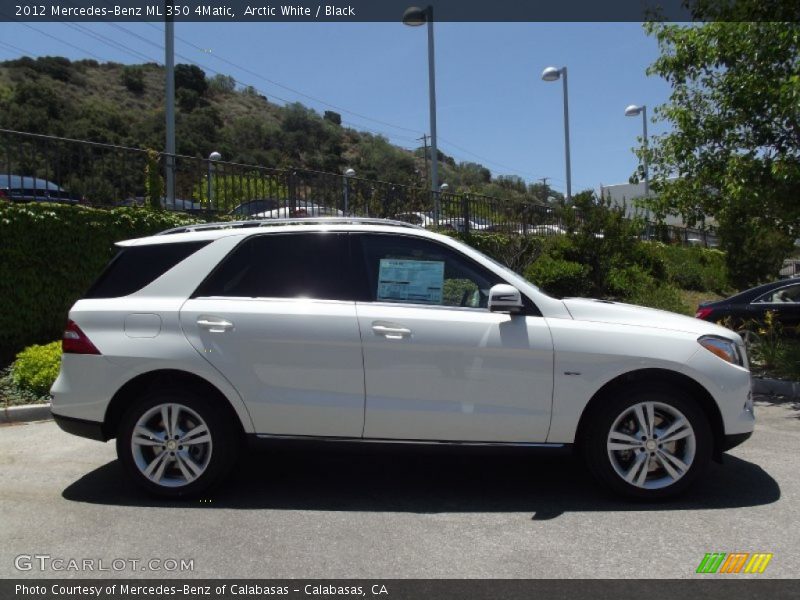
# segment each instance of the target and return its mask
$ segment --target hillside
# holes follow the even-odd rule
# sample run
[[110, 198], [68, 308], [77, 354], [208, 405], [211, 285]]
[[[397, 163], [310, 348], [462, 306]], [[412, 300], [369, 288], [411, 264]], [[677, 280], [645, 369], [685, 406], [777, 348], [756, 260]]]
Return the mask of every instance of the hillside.
[[[205, 158], [212, 151], [220, 151], [226, 160], [279, 168], [298, 167], [338, 173], [348, 166], [356, 169], [359, 177], [424, 187], [426, 170], [422, 147], [413, 152], [393, 145], [385, 138], [342, 126], [340, 114], [330, 112], [320, 115], [300, 103], [278, 106], [252, 88], [238, 88], [233, 78], [221, 75], [209, 78], [195, 65], [176, 65], [176, 131], [177, 153]], [[126, 65], [88, 60], [72, 61], [59, 57], [21, 58], [0, 63], [0, 128], [19, 130], [136, 147], [162, 149], [164, 141], [164, 68], [156, 64]], [[525, 198], [538, 202], [557, 195], [540, 184], [528, 186], [517, 176], [492, 177], [488, 168], [472, 162], [460, 163], [439, 152], [441, 180], [449, 183], [451, 191], [469, 191], [504, 198]]]

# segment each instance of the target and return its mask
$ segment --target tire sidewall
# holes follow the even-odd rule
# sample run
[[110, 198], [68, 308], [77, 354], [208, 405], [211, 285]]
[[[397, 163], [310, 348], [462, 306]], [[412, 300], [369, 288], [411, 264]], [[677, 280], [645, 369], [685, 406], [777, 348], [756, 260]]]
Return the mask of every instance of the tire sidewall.
[[[603, 399], [590, 416], [591, 420], [588, 425], [586, 439], [583, 445], [585, 459], [590, 469], [599, 480], [613, 491], [631, 498], [643, 500], [662, 500], [674, 497], [685, 491], [706, 470], [713, 451], [713, 442], [711, 429], [705, 413], [692, 396], [677, 388], [638, 387], [631, 389], [621, 389]], [[643, 402], [655, 402], [671, 406], [681, 412], [693, 427], [695, 438], [695, 454], [691, 467], [678, 481], [667, 487], [659, 489], [645, 489], [637, 487], [623, 480], [615, 470], [608, 455], [607, 442], [612, 425], [621, 414], [634, 405]]]
[[[152, 494], [170, 497], [189, 497], [194, 496], [208, 489], [220, 481], [229, 471], [235, 459], [237, 444], [234, 430], [228, 416], [215, 405], [202, 397], [184, 391], [164, 391], [147, 394], [127, 410], [121, 420], [117, 433], [116, 443], [117, 455], [123, 466], [136, 483]], [[151, 408], [166, 403], [180, 404], [196, 412], [205, 421], [211, 437], [212, 449], [210, 461], [204, 473], [189, 484], [177, 487], [167, 487], [156, 484], [143, 475], [136, 464], [131, 447], [132, 433], [139, 418]]]

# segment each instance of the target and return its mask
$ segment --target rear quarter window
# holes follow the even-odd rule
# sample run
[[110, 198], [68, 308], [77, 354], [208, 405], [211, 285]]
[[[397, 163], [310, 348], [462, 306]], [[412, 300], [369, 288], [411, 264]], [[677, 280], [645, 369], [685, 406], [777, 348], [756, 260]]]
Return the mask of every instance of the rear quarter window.
[[111, 261], [83, 298], [91, 299], [124, 297], [138, 291], [146, 286], [210, 242], [201, 241], [124, 247]]

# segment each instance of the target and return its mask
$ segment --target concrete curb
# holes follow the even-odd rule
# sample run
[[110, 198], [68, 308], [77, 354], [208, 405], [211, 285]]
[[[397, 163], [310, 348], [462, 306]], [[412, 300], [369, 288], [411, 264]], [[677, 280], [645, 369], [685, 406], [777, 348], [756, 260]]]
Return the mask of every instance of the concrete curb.
[[0, 414], [0, 424], [11, 423], [39, 421], [52, 419], [50, 408], [50, 403], [38, 404], [17, 406], [5, 407]]
[[794, 399], [800, 399], [800, 382], [789, 381], [761, 378], [753, 378], [752, 385], [753, 393], [759, 395], [782, 396]]

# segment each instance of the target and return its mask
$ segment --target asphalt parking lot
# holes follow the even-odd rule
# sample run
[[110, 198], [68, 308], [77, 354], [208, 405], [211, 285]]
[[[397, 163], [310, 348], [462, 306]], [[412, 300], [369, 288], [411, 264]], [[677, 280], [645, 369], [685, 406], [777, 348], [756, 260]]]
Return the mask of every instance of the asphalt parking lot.
[[726, 455], [724, 466], [713, 464], [704, 480], [680, 500], [658, 505], [627, 503], [611, 497], [593, 483], [578, 462], [568, 458], [416, 452], [258, 452], [244, 460], [225, 489], [208, 498], [186, 502], [163, 502], [146, 496], [124, 480], [112, 446], [66, 435], [51, 422], [0, 426], [0, 577], [107, 577], [115, 574], [63, 571], [16, 570], [15, 556], [44, 555], [66, 559], [103, 559], [107, 568], [113, 559], [193, 559], [193, 572], [149, 572], [122, 570], [119, 577], [364, 578], [514, 578], [609, 577], [655, 578], [732, 577], [694, 574], [705, 552], [770, 552], [775, 555], [762, 577], [796, 577], [800, 563], [800, 539], [796, 528], [800, 494], [800, 406], [794, 403], [757, 403], [758, 430], [750, 441]]

